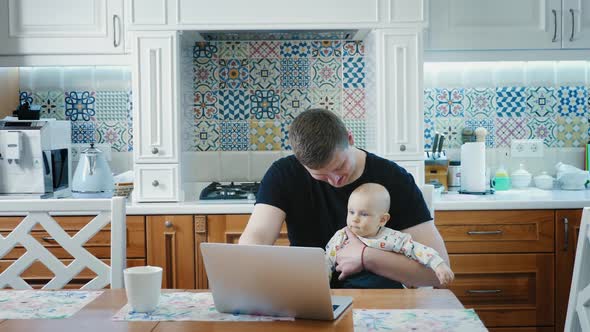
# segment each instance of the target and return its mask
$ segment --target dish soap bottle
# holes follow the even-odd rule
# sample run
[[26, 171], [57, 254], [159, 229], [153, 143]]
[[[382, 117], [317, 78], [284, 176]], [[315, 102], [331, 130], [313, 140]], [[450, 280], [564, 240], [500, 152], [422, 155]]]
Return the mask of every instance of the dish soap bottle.
[[507, 171], [506, 170], [503, 165], [499, 165], [501, 166], [496, 170], [494, 178], [492, 180], [491, 186], [496, 190], [502, 191], [503, 190], [507, 190], [511, 189], [511, 183], [510, 178]]

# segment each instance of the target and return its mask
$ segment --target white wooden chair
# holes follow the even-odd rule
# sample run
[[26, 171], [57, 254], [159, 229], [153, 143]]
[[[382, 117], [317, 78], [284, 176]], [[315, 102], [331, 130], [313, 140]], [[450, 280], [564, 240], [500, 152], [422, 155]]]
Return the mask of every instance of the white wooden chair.
[[[0, 211], [10, 215], [23, 215], [27, 216], [5, 237], [0, 234], [0, 259], [19, 244], [25, 247], [26, 252], [15, 261], [0, 274], [0, 288], [31, 289], [30, 285], [22, 279], [21, 274], [25, 271], [37, 260], [44, 264], [55, 276], [41, 288], [46, 289], [61, 289], [80, 273], [84, 268], [88, 268], [96, 273], [96, 277], [81, 287], [83, 289], [101, 289], [110, 284], [112, 288], [123, 288], [123, 270], [126, 264], [126, 216], [125, 199], [121, 197], [110, 199], [65, 199], [29, 200], [5, 202], [0, 201]], [[110, 222], [111, 231], [111, 266], [106, 264], [86, 250], [83, 245]], [[38, 224], [43, 227], [56, 242], [60, 245], [74, 258], [72, 262], [66, 266], [29, 233]], [[97, 215], [76, 234], [71, 236], [64, 231], [52, 216], [57, 214], [84, 215]]]
[[565, 327], [565, 331], [570, 332], [579, 331], [590, 332], [590, 207], [586, 207], [583, 211], [578, 240], [570, 293]]

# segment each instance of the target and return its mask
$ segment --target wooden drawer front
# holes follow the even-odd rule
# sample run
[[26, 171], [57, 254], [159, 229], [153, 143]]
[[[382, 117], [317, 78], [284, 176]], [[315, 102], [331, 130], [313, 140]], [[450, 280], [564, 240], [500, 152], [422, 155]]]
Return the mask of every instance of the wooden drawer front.
[[548, 326], [550, 327], [519, 327], [497, 328], [491, 328], [490, 327], [489, 332], [554, 332], [556, 331], [553, 326]]
[[479, 316], [487, 327], [518, 326], [545, 326], [554, 324], [554, 254], [544, 254], [460, 255], [450, 255], [451, 265], [456, 277], [450, 288], [464, 306], [476, 309]]
[[435, 223], [444, 240], [449, 253], [502, 253], [525, 252], [554, 252], [554, 210], [509, 210], [507, 211], [436, 211], [435, 216]]
[[[28, 283], [35, 288], [40, 288], [55, 276], [43, 263], [36, 261], [26, 270], [20, 276]], [[65, 288], [79, 288], [97, 275], [90, 269], [86, 268], [79, 273]], [[142, 266], [146, 265], [146, 259], [127, 259], [127, 267]], [[0, 260], [0, 272], [4, 271], [7, 268], [15, 261], [11, 260]], [[73, 261], [69, 259], [59, 260], [66, 266]], [[101, 260], [110, 266], [110, 260], [106, 259]]]
[[[145, 224], [143, 216], [127, 216], [127, 258], [146, 258], [145, 245]], [[91, 254], [97, 257], [106, 259], [110, 257], [110, 223], [88, 241], [84, 246]], [[36, 225], [33, 229], [30, 234], [53, 253], [57, 258], [73, 258], [70, 254], [52, 239], [49, 235], [40, 225]], [[59, 225], [70, 235], [74, 235], [86, 225], [93, 217], [91, 216], [74, 216], [70, 217], [54, 217]], [[8, 234], [19, 224], [23, 217], [0, 217], [0, 235], [5, 236]], [[27, 250], [21, 246], [17, 246], [1, 258], [3, 259], [15, 259], [23, 255]]]
[[[243, 232], [251, 215], [211, 215], [207, 217], [208, 221], [207, 230], [208, 228], [208, 242], [234, 243], [238, 243], [239, 239]], [[283, 223], [279, 236], [274, 245], [280, 245], [287, 246], [290, 244], [288, 239], [286, 223]]]

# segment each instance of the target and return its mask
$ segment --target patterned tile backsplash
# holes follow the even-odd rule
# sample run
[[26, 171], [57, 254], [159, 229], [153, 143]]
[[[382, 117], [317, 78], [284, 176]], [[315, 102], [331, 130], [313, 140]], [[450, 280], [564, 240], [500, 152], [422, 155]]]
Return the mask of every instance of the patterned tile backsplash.
[[19, 68], [20, 84], [20, 104], [27, 103], [41, 105], [41, 118], [55, 118], [61, 120], [69, 120], [72, 124], [72, 143], [89, 143], [110, 144], [113, 151], [122, 152], [132, 151], [133, 147], [132, 138], [132, 105], [130, 72], [129, 68], [91, 68], [87, 67], [75, 68], [47, 68], [43, 67], [29, 68]]
[[[463, 128], [485, 127], [488, 131], [486, 142], [487, 148], [501, 148], [510, 147], [511, 139], [542, 139], [546, 147], [561, 148], [581, 147], [588, 142], [590, 134], [589, 120], [590, 116], [590, 82], [586, 74], [590, 62], [563, 63], [553, 62], [544, 62], [540, 64], [531, 62], [508, 66], [500, 63], [482, 64], [474, 68], [468, 64], [450, 64], [450, 69], [441, 64], [425, 66], [424, 115], [424, 127], [425, 149], [430, 149], [435, 132], [439, 132], [447, 136], [446, 148], [458, 148], [461, 144], [461, 132]], [[537, 77], [554, 77], [552, 82], [538, 80]], [[501, 75], [510, 76], [512, 84], [507, 84]], [[513, 79], [520, 76], [521, 80], [520, 85]], [[479, 71], [471, 74], [466, 68]], [[515, 68], [512, 73], [505, 68]], [[463, 77], [463, 81], [458, 81], [457, 77]], [[571, 71], [576, 67], [580, 68], [576, 71]], [[487, 74], [488, 81], [484, 82]]]
[[270, 151], [290, 149], [287, 130], [292, 120], [302, 111], [311, 107], [325, 108], [342, 117], [348, 124], [359, 146], [364, 147], [366, 114], [365, 99], [364, 47], [361, 41], [335, 40], [258, 40], [254, 41], [224, 41], [196, 42], [190, 45], [190, 49], [181, 51], [183, 65], [181, 79], [184, 98], [182, 105], [184, 117], [183, 139], [185, 151]]

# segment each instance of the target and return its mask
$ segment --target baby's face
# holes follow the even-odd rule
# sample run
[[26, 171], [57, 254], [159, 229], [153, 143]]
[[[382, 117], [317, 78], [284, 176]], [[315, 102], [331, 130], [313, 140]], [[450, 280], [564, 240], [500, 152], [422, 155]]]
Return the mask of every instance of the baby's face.
[[376, 235], [379, 230], [381, 218], [383, 213], [377, 209], [370, 195], [352, 194], [349, 199], [348, 204], [347, 225], [356, 235], [364, 237], [371, 237]]

